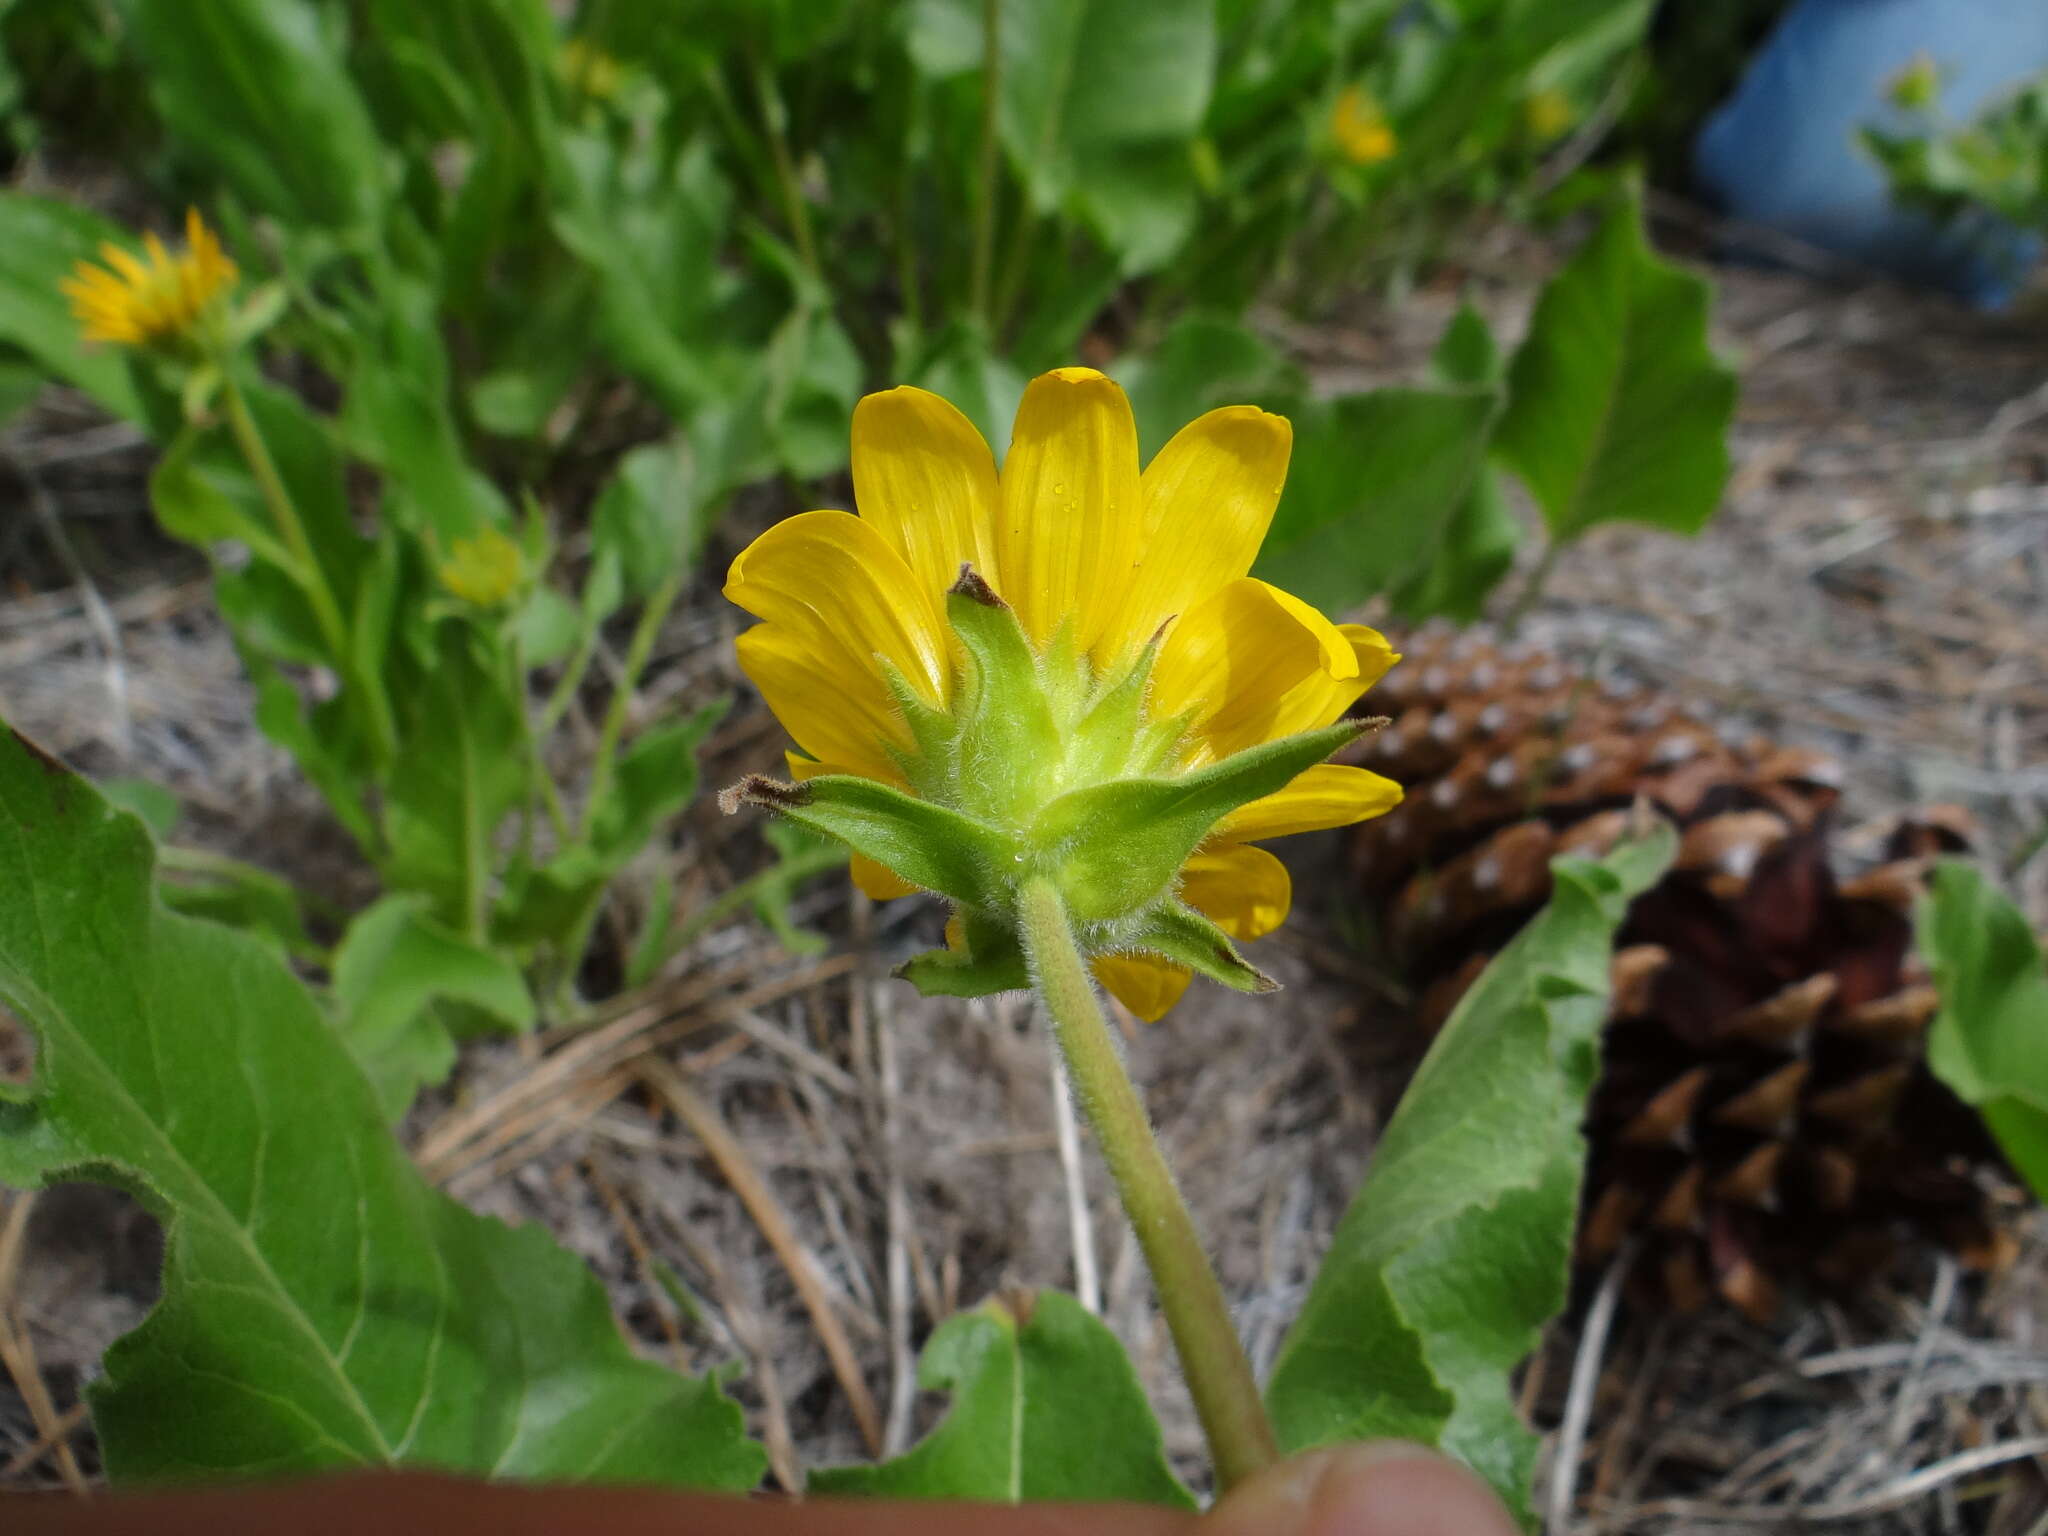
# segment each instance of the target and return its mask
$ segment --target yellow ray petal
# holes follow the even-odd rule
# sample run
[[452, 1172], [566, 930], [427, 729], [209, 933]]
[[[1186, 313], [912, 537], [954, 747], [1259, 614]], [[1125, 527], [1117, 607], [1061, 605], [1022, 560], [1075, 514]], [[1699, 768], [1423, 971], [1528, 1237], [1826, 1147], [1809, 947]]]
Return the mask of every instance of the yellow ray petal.
[[1071, 622], [1073, 643], [1092, 653], [1121, 606], [1137, 556], [1142, 515], [1135, 426], [1128, 400], [1116, 384], [1091, 368], [1059, 368], [1032, 381], [1020, 404], [1000, 481], [1000, 507], [993, 540], [999, 592], [1016, 609], [1028, 633], [1042, 646], [1062, 623]]
[[1323, 671], [1306, 676], [1276, 700], [1268, 727], [1271, 739], [1332, 724], [1400, 659], [1382, 634], [1366, 625], [1344, 624], [1335, 627], [1351, 647], [1357, 668], [1354, 674], [1340, 678]]
[[780, 624], [760, 624], [742, 633], [735, 642], [740, 668], [761, 693], [772, 712], [806, 753], [820, 760], [808, 773], [846, 772], [900, 785], [901, 773], [885, 746], [910, 747], [910, 738], [877, 670], [840, 647], [822, 647]]
[[1141, 481], [1144, 515], [1138, 562], [1109, 654], [1132, 655], [1163, 623], [1249, 571], [1270, 523], [1284, 482], [1293, 434], [1287, 420], [1250, 406], [1232, 406], [1209, 412], [1181, 429], [1144, 470]]
[[858, 513], [896, 548], [925, 589], [940, 594], [953, 585], [962, 562], [971, 562], [985, 579], [1001, 590], [992, 539], [999, 493], [996, 469], [990, 449], [964, 414], [936, 394], [908, 386], [868, 395], [855, 408], [852, 425], [852, 469]]
[[[1310, 712], [1329, 712], [1315, 723], [1327, 723], [1363, 688], [1360, 684], [1344, 697], [1344, 687], [1357, 683], [1361, 661], [1354, 640], [1311, 606], [1262, 581], [1241, 577], [1209, 596], [1175, 622], [1161, 648], [1152, 678], [1153, 710], [1161, 718], [1193, 710], [1189, 759], [1191, 767], [1299, 729]], [[1335, 696], [1344, 700], [1332, 710], [1327, 701]]]
[[916, 893], [920, 888], [903, 880], [885, 866], [863, 854], [855, 853], [850, 856], [849, 869], [852, 880], [861, 891], [873, 900], [882, 901], [894, 899]]
[[1156, 1022], [1179, 1000], [1189, 984], [1191, 972], [1186, 968], [1150, 955], [1099, 955], [1090, 964], [1096, 980], [1134, 1014], [1146, 1022]]
[[1281, 790], [1239, 808], [1225, 817], [1211, 836], [1217, 843], [1258, 841], [1297, 833], [1343, 826], [1384, 814], [1400, 802], [1403, 792], [1398, 783], [1365, 769], [1337, 764], [1320, 764], [1307, 769]]
[[1279, 927], [1285, 920], [1291, 905], [1291, 879], [1282, 862], [1264, 849], [1242, 844], [1220, 844], [1198, 850], [1181, 870], [1180, 897], [1217, 923], [1230, 936], [1243, 941], [1259, 938]]
[[728, 599], [767, 621], [739, 638], [740, 662], [788, 731], [809, 754], [878, 777], [896, 777], [882, 743], [909, 744], [884, 679], [882, 659], [898, 668], [910, 686], [936, 705], [950, 690], [951, 662], [934, 595], [924, 590], [880, 533], [849, 513], [822, 511], [798, 515], [769, 528], [732, 562], [724, 592]]

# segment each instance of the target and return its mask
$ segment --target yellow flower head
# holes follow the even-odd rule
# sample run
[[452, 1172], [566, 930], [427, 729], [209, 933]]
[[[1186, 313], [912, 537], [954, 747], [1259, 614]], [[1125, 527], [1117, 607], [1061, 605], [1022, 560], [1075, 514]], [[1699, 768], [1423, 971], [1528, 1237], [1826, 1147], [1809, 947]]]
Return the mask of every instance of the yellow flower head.
[[1573, 126], [1577, 113], [1571, 97], [1561, 89], [1550, 87], [1532, 93], [1522, 103], [1524, 121], [1530, 135], [1541, 142], [1557, 138]]
[[[951, 953], [905, 972], [923, 988], [969, 994], [1026, 984], [1002, 917], [1006, 891], [1031, 868], [1058, 881], [1099, 980], [1143, 1018], [1157, 1018], [1181, 995], [1193, 969], [1254, 990], [1259, 980], [1228, 941], [1261, 937], [1284, 921], [1292, 896], [1287, 871], [1260, 841], [1377, 816], [1399, 801], [1399, 786], [1364, 769], [1320, 761], [1356, 731], [1339, 721], [1397, 658], [1374, 629], [1333, 623], [1306, 603], [1248, 574], [1279, 500], [1292, 441], [1288, 422], [1247, 405], [1214, 410], [1181, 430], [1141, 472], [1132, 410], [1121, 388], [1097, 371], [1077, 366], [1042, 375], [1025, 390], [1002, 469], [966, 416], [935, 394], [905, 386], [865, 397], [852, 418], [852, 472], [858, 512], [810, 511], [770, 527], [732, 563], [724, 595], [763, 621], [738, 638], [739, 662], [805, 755], [790, 755], [793, 787], [750, 779], [726, 799], [768, 805], [854, 846], [854, 879], [877, 899], [930, 888], [956, 900]], [[910, 825], [907, 841], [875, 829]]]
[[186, 215], [185, 248], [174, 256], [153, 232], [144, 235], [145, 260], [108, 242], [100, 247], [104, 265], [81, 261], [59, 286], [69, 299], [86, 341], [138, 346], [189, 338], [236, 281], [237, 267], [225, 254], [218, 239], [192, 208]]
[[1396, 136], [1377, 100], [1362, 87], [1346, 86], [1337, 99], [1330, 120], [1332, 138], [1345, 158], [1354, 164], [1363, 166], [1377, 164], [1393, 158], [1399, 148]]
[[454, 540], [448, 558], [438, 567], [437, 577], [444, 589], [461, 600], [485, 608], [496, 607], [511, 597], [520, 588], [525, 576], [525, 563], [518, 543], [499, 529], [487, 527], [472, 537]]

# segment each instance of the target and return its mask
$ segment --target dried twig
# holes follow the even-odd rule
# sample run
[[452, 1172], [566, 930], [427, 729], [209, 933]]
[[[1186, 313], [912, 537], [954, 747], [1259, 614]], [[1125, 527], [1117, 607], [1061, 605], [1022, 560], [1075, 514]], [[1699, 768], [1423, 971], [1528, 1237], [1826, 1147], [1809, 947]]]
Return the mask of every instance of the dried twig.
[[798, 1238], [782, 1205], [746, 1151], [721, 1118], [669, 1062], [652, 1057], [639, 1065], [641, 1079], [670, 1107], [702, 1145], [756, 1223], [797, 1287], [872, 1456], [884, 1453], [883, 1425], [842, 1325], [819, 1280], [814, 1260]]

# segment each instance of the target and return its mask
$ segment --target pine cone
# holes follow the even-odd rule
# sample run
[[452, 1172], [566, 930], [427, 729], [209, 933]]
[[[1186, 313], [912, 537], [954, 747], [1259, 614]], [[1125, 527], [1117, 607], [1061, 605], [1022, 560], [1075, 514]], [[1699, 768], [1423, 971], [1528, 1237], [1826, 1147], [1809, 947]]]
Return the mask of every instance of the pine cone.
[[1408, 787], [1404, 805], [1356, 833], [1353, 868], [1394, 955], [1419, 982], [1423, 1020], [1436, 1028], [1493, 954], [1550, 894], [1549, 860], [1559, 853], [1601, 854], [1620, 837], [1639, 799], [1673, 820], [1682, 836], [1673, 871], [1633, 905], [1618, 941], [1605, 1069], [1589, 1110], [1590, 1167], [1578, 1251], [1582, 1264], [1602, 1264], [1633, 1236], [1644, 1245], [1631, 1270], [1638, 1283], [1687, 1310], [1717, 1294], [1759, 1320], [1773, 1315], [1786, 1280], [1842, 1291], [1880, 1267], [1903, 1234], [1926, 1233], [1976, 1267], [1995, 1266], [2010, 1250], [1984, 1176], [1998, 1157], [1979, 1120], [1927, 1071], [1922, 1042], [1938, 1001], [1912, 950], [1911, 908], [1936, 854], [1968, 847], [1973, 827], [1960, 807], [1931, 807], [1897, 826], [1876, 866], [1845, 879], [1830, 834], [1842, 775], [1826, 756], [1757, 738], [1737, 745], [1677, 700], [1625, 685], [1600, 684], [1541, 650], [1423, 632], [1371, 699], [1394, 720], [1354, 758]]

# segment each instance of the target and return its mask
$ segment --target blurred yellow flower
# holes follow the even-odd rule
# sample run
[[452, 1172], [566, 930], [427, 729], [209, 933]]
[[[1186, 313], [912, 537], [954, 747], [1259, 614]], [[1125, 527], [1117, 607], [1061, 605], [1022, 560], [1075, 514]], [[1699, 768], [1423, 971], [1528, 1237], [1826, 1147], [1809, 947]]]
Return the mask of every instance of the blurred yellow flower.
[[[1132, 409], [1121, 387], [1094, 369], [1070, 366], [1039, 377], [1024, 391], [1001, 472], [976, 427], [944, 398], [909, 386], [866, 396], [852, 418], [852, 473], [858, 513], [813, 510], [771, 526], [732, 562], [724, 595], [763, 621], [738, 637], [739, 662], [805, 755], [789, 759], [794, 779], [854, 775], [1026, 832], [1041, 804], [1096, 781], [1179, 777], [1270, 742], [1331, 726], [1399, 658], [1375, 629], [1334, 623], [1305, 602], [1248, 575], [1278, 503], [1292, 446], [1289, 422], [1251, 406], [1217, 408], [1180, 430], [1141, 472]], [[1284, 922], [1292, 897], [1287, 869], [1257, 842], [1376, 817], [1399, 801], [1399, 786], [1362, 768], [1321, 763], [1222, 817], [1179, 871], [1177, 897], [1236, 939], [1258, 938]], [[1061, 744], [1042, 761], [1015, 762], [994, 751], [917, 735], [906, 710], [941, 711], [970, 722], [977, 709], [947, 616], [947, 594], [972, 588], [1013, 610], [1060, 724]], [[1158, 1018], [1180, 997], [1189, 968], [1145, 952], [1098, 952], [1097, 979], [1142, 1018]], [[1095, 704], [1134, 679], [1143, 701], [1106, 739], [1089, 740]], [[914, 888], [874, 860], [855, 854], [853, 878], [879, 900]], [[1028, 713], [1022, 694], [994, 704], [1005, 715]]]
[[1541, 142], [1558, 138], [1572, 127], [1577, 117], [1577, 109], [1571, 97], [1563, 90], [1552, 87], [1536, 91], [1524, 99], [1522, 106], [1524, 121], [1530, 135]]
[[108, 242], [100, 247], [104, 266], [81, 260], [60, 285], [88, 342], [141, 346], [191, 336], [216, 303], [236, 282], [237, 268], [193, 208], [185, 216], [185, 249], [173, 256], [153, 232], [144, 235], [146, 261]]
[[500, 606], [518, 590], [525, 577], [525, 563], [518, 543], [496, 528], [486, 528], [474, 536], [453, 541], [449, 557], [438, 566], [437, 577], [444, 589], [463, 601], [485, 608]]
[[1330, 119], [1331, 134], [1341, 153], [1355, 165], [1373, 165], [1390, 159], [1397, 153], [1398, 143], [1394, 132], [1377, 100], [1360, 86], [1348, 86], [1339, 94]]
[[624, 78], [624, 70], [616, 57], [579, 35], [564, 42], [558, 56], [559, 68], [564, 79], [575, 91], [592, 100], [609, 101], [617, 97]]

